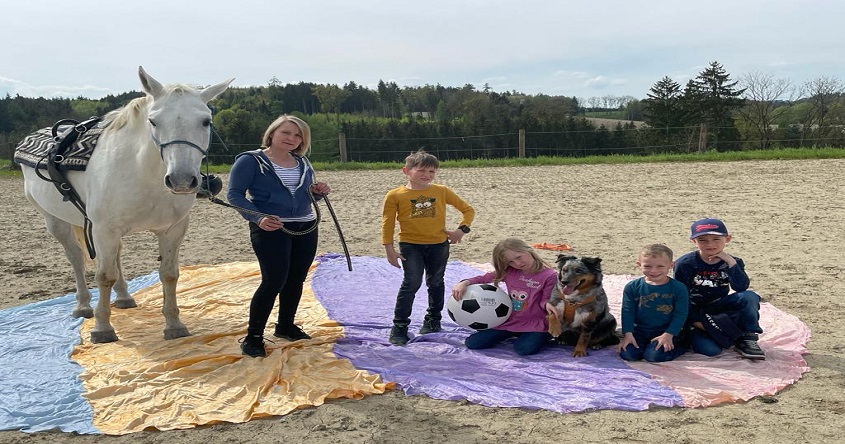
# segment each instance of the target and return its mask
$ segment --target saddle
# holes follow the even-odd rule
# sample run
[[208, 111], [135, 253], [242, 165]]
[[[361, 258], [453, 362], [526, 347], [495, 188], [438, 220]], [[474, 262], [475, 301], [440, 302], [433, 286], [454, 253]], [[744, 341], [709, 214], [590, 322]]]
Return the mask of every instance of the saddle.
[[105, 129], [107, 125], [101, 125], [100, 117], [94, 117], [81, 123], [68, 119], [60, 120], [52, 127], [43, 128], [30, 134], [15, 147], [14, 159], [16, 163], [39, 169], [48, 169], [45, 160], [52, 152], [60, 156], [54, 166], [60, 170], [65, 171], [74, 170], [83, 172], [86, 168], [100, 135]]
[[[71, 119], [64, 119], [57, 122], [49, 131], [51, 138], [49, 143], [45, 143], [46, 128], [32, 134], [22, 141], [16, 149], [14, 157], [15, 161], [35, 168], [35, 173], [42, 179], [53, 183], [65, 201], [71, 202], [80, 212], [84, 218], [84, 231], [87, 250], [91, 259], [96, 257], [92, 239], [92, 225], [86, 211], [85, 204], [67, 179], [65, 170], [84, 170], [96, 143], [102, 128], [92, 137], [88, 137], [90, 148], [83, 146], [82, 162], [78, 154], [75, 162], [66, 162], [70, 157], [71, 149], [81, 136], [97, 126], [101, 122], [101, 117], [93, 117], [81, 123]], [[49, 177], [43, 175], [39, 169], [46, 169]], [[33, 156], [37, 159], [33, 163]], [[77, 155], [81, 150], [77, 149]]]

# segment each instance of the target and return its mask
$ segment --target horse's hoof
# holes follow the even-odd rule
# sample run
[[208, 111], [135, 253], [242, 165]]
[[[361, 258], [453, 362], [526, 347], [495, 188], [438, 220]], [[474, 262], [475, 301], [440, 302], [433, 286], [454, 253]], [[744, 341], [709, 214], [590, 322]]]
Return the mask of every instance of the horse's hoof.
[[190, 334], [187, 328], [183, 327], [183, 328], [164, 329], [164, 338], [167, 340], [190, 336]]
[[137, 308], [137, 303], [132, 297], [127, 299], [116, 299], [113, 304], [115, 308], [124, 309]]
[[89, 307], [85, 307], [87, 308], [82, 308], [74, 309], [71, 315], [75, 318], [81, 318], [79, 317], [88, 318], [92, 318], [94, 314], [93, 308]]
[[118, 338], [114, 330], [108, 331], [91, 331], [90, 338], [92, 343], [105, 343], [114, 342], [118, 340]]

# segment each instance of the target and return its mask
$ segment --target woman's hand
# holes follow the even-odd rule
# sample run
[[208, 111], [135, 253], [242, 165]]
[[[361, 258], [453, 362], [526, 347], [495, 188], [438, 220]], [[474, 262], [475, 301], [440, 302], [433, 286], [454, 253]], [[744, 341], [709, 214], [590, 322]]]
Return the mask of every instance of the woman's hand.
[[274, 231], [279, 229], [284, 225], [278, 218], [265, 216], [260, 219], [258, 223], [258, 227], [266, 231]]
[[314, 194], [318, 194], [324, 196], [330, 193], [331, 189], [327, 183], [323, 182], [315, 182], [311, 187], [311, 192]]

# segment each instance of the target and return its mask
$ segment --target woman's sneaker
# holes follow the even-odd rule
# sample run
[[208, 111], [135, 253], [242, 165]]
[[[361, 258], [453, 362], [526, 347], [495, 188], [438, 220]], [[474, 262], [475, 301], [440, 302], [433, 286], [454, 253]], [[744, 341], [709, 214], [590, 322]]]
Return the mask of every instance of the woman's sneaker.
[[765, 360], [765, 353], [759, 346], [757, 341], [758, 337], [756, 334], [744, 334], [737, 339], [735, 343], [735, 348], [743, 358], [755, 360]]
[[239, 340], [242, 354], [252, 357], [266, 357], [266, 352], [262, 336], [254, 335], [249, 335]]
[[311, 339], [311, 336], [306, 333], [298, 326], [293, 324], [285, 327], [281, 327], [278, 323], [274, 332], [274, 336], [280, 338], [292, 341], [304, 340]]

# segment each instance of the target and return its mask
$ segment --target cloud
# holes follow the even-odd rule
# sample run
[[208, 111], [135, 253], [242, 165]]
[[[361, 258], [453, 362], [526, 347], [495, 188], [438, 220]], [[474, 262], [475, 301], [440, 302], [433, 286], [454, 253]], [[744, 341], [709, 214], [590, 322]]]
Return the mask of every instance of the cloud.
[[34, 85], [18, 80], [0, 76], [0, 93], [4, 98], [7, 94], [13, 96], [55, 98], [73, 98], [82, 97], [94, 99], [98, 99], [110, 94], [120, 94], [109, 89], [90, 85], [73, 86], [61, 85]]

